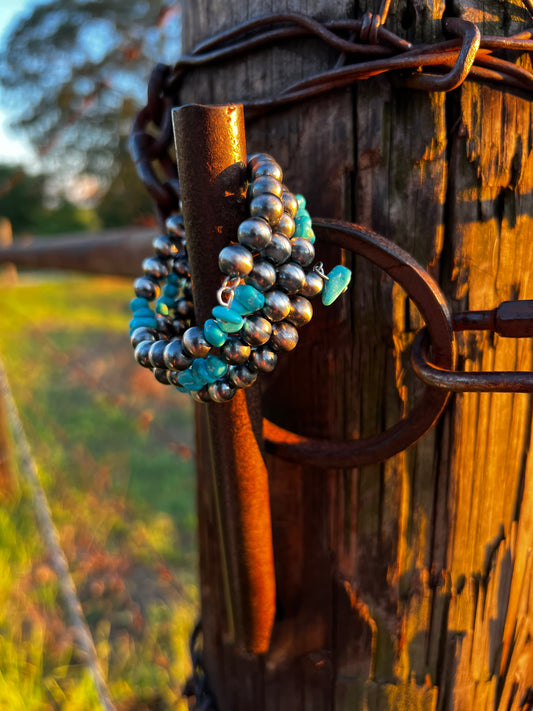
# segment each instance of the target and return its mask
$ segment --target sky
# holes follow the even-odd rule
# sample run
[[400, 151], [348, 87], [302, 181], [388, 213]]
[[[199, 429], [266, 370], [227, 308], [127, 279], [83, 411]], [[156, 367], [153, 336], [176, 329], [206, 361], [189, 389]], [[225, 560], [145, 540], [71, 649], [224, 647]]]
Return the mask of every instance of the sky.
[[[36, 159], [29, 147], [10, 130], [7, 125], [7, 118], [0, 103], [0, 163], [22, 163], [30, 169], [36, 164]], [[0, 0], [0, 48], [3, 48], [7, 32], [12, 22], [17, 15], [29, 12], [31, 8], [44, 0]]]

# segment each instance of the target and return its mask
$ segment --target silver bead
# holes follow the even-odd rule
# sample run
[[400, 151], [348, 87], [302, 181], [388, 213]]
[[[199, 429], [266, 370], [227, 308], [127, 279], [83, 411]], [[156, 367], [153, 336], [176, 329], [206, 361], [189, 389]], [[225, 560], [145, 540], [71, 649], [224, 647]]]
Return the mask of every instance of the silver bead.
[[272, 239], [270, 243], [262, 252], [262, 256], [266, 259], [277, 265], [284, 263], [290, 256], [292, 247], [290, 241], [283, 235], [276, 232], [272, 235]]
[[219, 268], [224, 274], [231, 275], [246, 275], [250, 273], [253, 267], [253, 258], [251, 252], [241, 245], [234, 244], [223, 248], [219, 255]]
[[186, 355], [188, 355], [194, 358], [203, 358], [210, 352], [211, 348], [210, 344], [207, 341], [204, 336], [202, 328], [195, 326], [186, 330], [182, 339], [182, 345]]
[[273, 326], [271, 339], [270, 340], [270, 344], [274, 350], [292, 351], [296, 346], [299, 338], [297, 329], [291, 324], [284, 321]]
[[231, 366], [229, 370], [229, 378], [233, 385], [238, 388], [247, 388], [254, 384], [257, 378], [257, 372], [250, 370], [246, 365], [242, 364], [241, 365]]
[[263, 218], [254, 217], [243, 221], [239, 226], [237, 234], [239, 243], [253, 251], [261, 251], [270, 244], [272, 237], [272, 232], [268, 223]]
[[276, 228], [276, 231], [288, 238], [292, 237], [295, 231], [295, 225], [294, 221], [291, 216], [286, 213], [288, 212], [283, 212], [283, 213]]
[[165, 368], [165, 363], [163, 359], [163, 353], [165, 349], [167, 341], [163, 340], [159, 340], [152, 343], [148, 353], [148, 359], [152, 366], [156, 368]]
[[252, 353], [251, 360], [254, 367], [258, 370], [264, 372], [272, 372], [277, 364], [277, 354], [270, 346], [264, 346], [251, 352]]
[[272, 157], [267, 154], [259, 154], [251, 159], [249, 163], [251, 178], [253, 180], [263, 176], [270, 176], [281, 182], [283, 178], [283, 174], [280, 166]]
[[151, 368], [152, 365], [149, 359], [149, 352], [152, 345], [152, 341], [141, 341], [135, 348], [134, 355], [137, 362], [142, 366], [146, 368]]
[[297, 327], [301, 327], [309, 322], [313, 315], [313, 309], [309, 300], [302, 296], [294, 296], [291, 300], [291, 308], [289, 314], [285, 319]]
[[167, 369], [179, 371], [184, 370], [190, 366], [192, 362], [192, 358], [185, 354], [183, 347], [182, 341], [178, 340], [173, 340], [168, 343], [165, 348], [163, 354], [163, 359]]
[[270, 262], [262, 259], [257, 259], [254, 263], [252, 271], [246, 276], [245, 281], [248, 284], [263, 292], [269, 289], [275, 284], [276, 278], [276, 271]]
[[284, 207], [285, 212], [291, 217], [293, 218], [296, 216], [298, 209], [298, 203], [296, 198], [292, 193], [285, 189], [281, 197]]
[[250, 184], [249, 191], [250, 198], [253, 198], [261, 194], [267, 193], [272, 194], [281, 199], [283, 188], [282, 183], [274, 177], [267, 175], [265, 175], [256, 179]]
[[168, 275], [168, 268], [164, 260], [156, 257], [150, 257], [143, 260], [142, 267], [143, 271], [148, 275], [156, 279], [162, 279]]
[[250, 355], [251, 350], [249, 345], [238, 338], [234, 336], [229, 336], [225, 343], [220, 348], [220, 353], [226, 362], [233, 364], [241, 364], [247, 361]]
[[269, 320], [274, 322], [283, 320], [290, 313], [290, 301], [288, 296], [283, 292], [276, 290], [271, 290], [265, 294], [265, 303], [262, 310], [263, 313]]
[[166, 235], [160, 235], [153, 240], [152, 244], [155, 251], [157, 255], [162, 257], [167, 258], [175, 256], [178, 252], [178, 248], [170, 238]]
[[221, 403], [231, 400], [235, 394], [236, 388], [232, 385], [224, 381], [218, 381], [207, 386], [208, 392], [210, 397], [214, 402]]
[[200, 390], [196, 391], [191, 391], [190, 394], [193, 400], [199, 403], [204, 403], [213, 401], [209, 394], [208, 387], [204, 385]]
[[263, 193], [253, 198], [250, 202], [249, 208], [251, 217], [262, 217], [268, 221], [270, 225], [274, 226], [278, 224], [283, 212], [283, 204], [280, 198], [268, 193]]
[[322, 291], [323, 287], [323, 280], [315, 271], [311, 271], [306, 273], [306, 278], [304, 284], [300, 290], [300, 294], [308, 298], [311, 298], [317, 295]]
[[241, 330], [241, 337], [245, 342], [254, 347], [256, 347], [264, 344], [269, 340], [272, 330], [272, 325], [269, 320], [258, 315], [254, 315], [245, 318], [243, 326]]
[[291, 245], [292, 249], [291, 254], [291, 259], [303, 267], [307, 266], [312, 263], [312, 262], [315, 257], [315, 250], [313, 245], [309, 240], [299, 237], [291, 239]]
[[278, 267], [277, 272], [277, 279], [276, 286], [289, 294], [293, 294], [299, 291], [305, 282], [306, 275], [302, 268], [298, 265], [291, 261]]
[[181, 215], [174, 215], [166, 219], [165, 226], [168, 233], [172, 236], [178, 237], [183, 240], [185, 240], [185, 232], [183, 218]]
[[167, 385], [171, 384], [167, 376], [169, 371], [165, 369], [161, 368], [153, 368], [153, 373], [156, 380], [161, 383]]

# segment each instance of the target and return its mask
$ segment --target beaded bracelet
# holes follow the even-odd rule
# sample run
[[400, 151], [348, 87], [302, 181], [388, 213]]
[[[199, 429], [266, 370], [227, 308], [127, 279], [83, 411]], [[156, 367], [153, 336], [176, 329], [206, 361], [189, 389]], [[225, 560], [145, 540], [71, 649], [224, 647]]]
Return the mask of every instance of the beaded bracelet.
[[[157, 237], [153, 243], [156, 256], [145, 259], [142, 266], [145, 274], [134, 282], [135, 296], [131, 303], [130, 337], [138, 364], [152, 369], [157, 380], [189, 394], [198, 402], [226, 402], [232, 398], [238, 388], [247, 388], [255, 382], [259, 372], [270, 372], [275, 368], [280, 351], [292, 351], [298, 343], [298, 328], [308, 323], [314, 315], [310, 299], [321, 293], [323, 304], [329, 305], [346, 290], [351, 278], [350, 270], [339, 264], [326, 275], [320, 262], [310, 266], [315, 258], [315, 236], [303, 196], [293, 194], [282, 184], [282, 169], [270, 155], [262, 153], [249, 157], [247, 166], [249, 181], [247, 200], [250, 214], [238, 227], [236, 242], [224, 247], [219, 254], [219, 267], [224, 277], [217, 294], [218, 305], [213, 308], [212, 315], [202, 326], [196, 325], [183, 217], [178, 213], [166, 221], [167, 234]], [[155, 299], [155, 309], [149, 305]]]

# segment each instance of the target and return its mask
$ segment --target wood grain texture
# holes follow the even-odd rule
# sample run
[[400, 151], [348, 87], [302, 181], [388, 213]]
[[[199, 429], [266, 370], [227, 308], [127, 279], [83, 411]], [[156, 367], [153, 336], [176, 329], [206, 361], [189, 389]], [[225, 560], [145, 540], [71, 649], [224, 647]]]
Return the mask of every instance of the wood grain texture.
[[[270, 654], [261, 659], [243, 659], [226, 639], [221, 600], [217, 544], [211, 540], [213, 526], [209, 484], [202, 476], [203, 433], [198, 434], [201, 570], [207, 668], [222, 711], [253, 707], [271, 710], [359, 711], [517, 709], [533, 683], [530, 631], [532, 593], [530, 548], [533, 532], [533, 462], [529, 454], [532, 412], [528, 395], [474, 394], [455, 397], [444, 418], [420, 443], [383, 464], [352, 471], [306, 470], [269, 457], [268, 462], [278, 602], [278, 612]], [[533, 168], [531, 110], [528, 102], [470, 82], [449, 95], [406, 92], [388, 78], [379, 78], [263, 119], [246, 129], [249, 151], [270, 150], [285, 169], [286, 184], [306, 195], [312, 214], [352, 219], [391, 238], [414, 255], [440, 282], [456, 310], [494, 307], [504, 298], [532, 298], [530, 232], [531, 227]], [[421, 319], [402, 292], [362, 259], [347, 257], [355, 273], [350, 297], [329, 312], [317, 306], [314, 322], [301, 331], [301, 344], [264, 384], [264, 411], [274, 421], [309, 435], [360, 437], [391, 426], [416, 400], [421, 390], [409, 368], [408, 349]], [[195, 73], [181, 98], [186, 101], [219, 102], [271, 96], [289, 83], [331, 65], [331, 54], [311, 40], [262, 51], [232, 64]], [[355, 9], [350, 2], [190, 2], [184, 4], [184, 50], [231, 24], [272, 11], [298, 10], [319, 18], [353, 17], [378, 8], [360, 1]], [[466, 334], [460, 346], [465, 369], [532, 367], [531, 345], [481, 334]], [[386, 27], [411, 40], [431, 42], [440, 39], [444, 3], [407, 0], [393, 4]], [[508, 34], [523, 28], [526, 17], [519, 3], [473, 0], [455, 8], [489, 34]], [[331, 264], [339, 255], [328, 252], [323, 261]]]

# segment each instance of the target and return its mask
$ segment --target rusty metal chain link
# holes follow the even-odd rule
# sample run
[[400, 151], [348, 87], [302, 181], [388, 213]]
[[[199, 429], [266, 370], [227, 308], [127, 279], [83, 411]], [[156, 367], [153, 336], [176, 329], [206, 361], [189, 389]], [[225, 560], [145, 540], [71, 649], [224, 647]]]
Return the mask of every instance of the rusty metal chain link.
[[192, 665], [192, 673], [190, 677], [187, 681], [183, 690], [184, 697], [188, 700], [191, 711], [219, 711], [213, 694], [210, 688], [207, 677], [203, 661], [200, 642], [202, 630], [200, 621], [195, 626], [190, 639], [190, 654]]
[[[331, 69], [288, 86], [276, 96], [260, 101], [242, 101], [242, 97], [227, 97], [231, 101], [243, 103], [247, 123], [271, 112], [380, 74], [391, 73], [395, 82], [408, 88], [426, 91], [450, 91], [467, 79], [487, 82], [503, 90], [530, 93], [533, 89], [533, 72], [492, 54], [499, 51], [533, 52], [533, 28], [508, 37], [481, 36], [478, 28], [471, 22], [453, 17], [443, 18], [443, 31], [450, 39], [430, 45], [411, 43], [383, 27], [391, 0], [384, 0], [378, 14], [367, 13], [362, 19], [337, 20], [323, 23], [299, 13], [277, 13], [250, 20], [200, 43], [189, 54], [181, 56], [174, 67], [160, 64], [155, 67], [149, 80], [147, 105], [136, 115], [130, 138], [131, 153], [141, 179], [156, 205], [159, 219], [162, 223], [179, 200], [179, 186], [175, 162], [171, 155], [172, 143], [171, 108], [180, 105], [180, 90], [184, 78], [196, 68], [217, 65], [265, 47], [299, 38], [315, 38], [338, 52], [337, 60]], [[533, 6], [530, 0], [522, 0], [526, 8], [533, 15]]]

